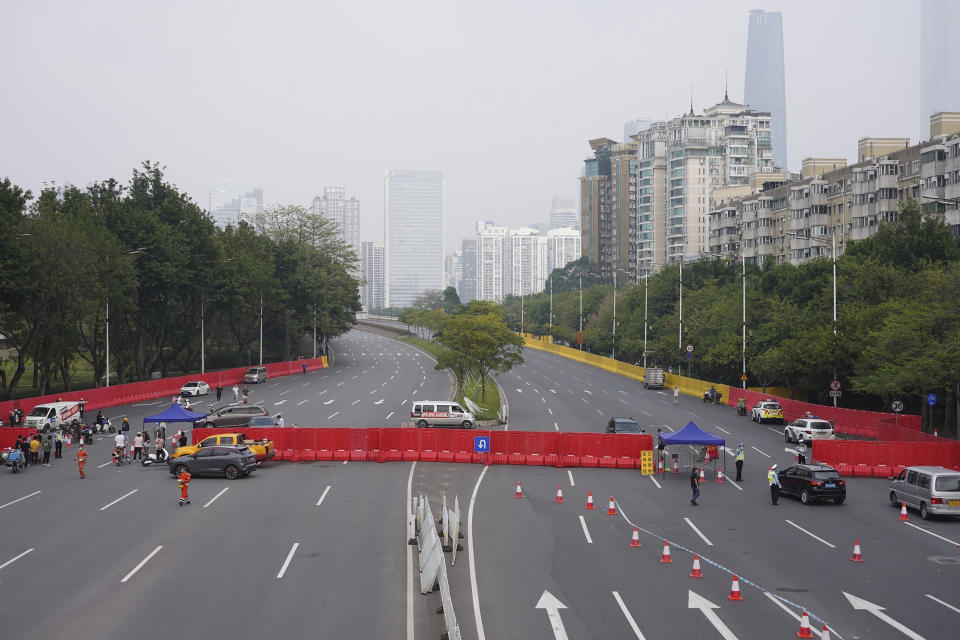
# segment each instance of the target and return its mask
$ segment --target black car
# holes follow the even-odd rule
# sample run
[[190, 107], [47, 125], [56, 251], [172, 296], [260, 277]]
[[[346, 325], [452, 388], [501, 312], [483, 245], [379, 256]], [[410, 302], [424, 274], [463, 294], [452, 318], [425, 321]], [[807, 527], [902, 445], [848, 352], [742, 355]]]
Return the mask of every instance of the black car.
[[621, 417], [614, 417], [609, 420], [606, 429], [606, 433], [632, 433], [637, 434], [642, 433], [639, 423], [631, 418]]
[[781, 493], [797, 496], [803, 504], [809, 504], [816, 500], [825, 499], [831, 499], [838, 504], [842, 504], [846, 496], [846, 488], [845, 481], [833, 467], [822, 464], [800, 464], [785, 468], [779, 474]]
[[199, 448], [194, 455], [182, 455], [170, 461], [170, 473], [176, 477], [184, 468], [192, 475], [212, 475], [223, 476], [231, 480], [243, 476], [249, 475], [257, 467], [254, 453], [247, 447], [235, 447], [215, 446]]

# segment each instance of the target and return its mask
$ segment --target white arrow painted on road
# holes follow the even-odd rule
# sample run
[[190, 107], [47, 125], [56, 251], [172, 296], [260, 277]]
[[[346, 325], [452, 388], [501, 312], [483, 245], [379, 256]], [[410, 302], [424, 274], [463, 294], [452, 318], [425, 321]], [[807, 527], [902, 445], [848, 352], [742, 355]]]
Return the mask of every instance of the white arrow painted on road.
[[554, 394], [556, 394], [557, 393], [555, 389], [550, 389], [549, 391]]
[[882, 620], [908, 637], [914, 640], [925, 640], [925, 638], [906, 627], [889, 616], [883, 613], [885, 608], [848, 593], [842, 592], [852, 606], [856, 610], [865, 610]]
[[703, 614], [707, 619], [717, 630], [725, 640], [738, 640], [735, 635], [712, 610], [720, 607], [700, 596], [690, 589], [688, 599], [688, 608], [695, 609], [700, 609]]
[[380, 400], [374, 402], [375, 405], [379, 405], [383, 403], [384, 401], [384, 399], [380, 399]]
[[562, 622], [559, 611], [567, 607], [548, 591], [545, 590], [535, 607], [539, 609], [546, 609], [549, 620], [554, 634], [555, 640], [569, 640]]

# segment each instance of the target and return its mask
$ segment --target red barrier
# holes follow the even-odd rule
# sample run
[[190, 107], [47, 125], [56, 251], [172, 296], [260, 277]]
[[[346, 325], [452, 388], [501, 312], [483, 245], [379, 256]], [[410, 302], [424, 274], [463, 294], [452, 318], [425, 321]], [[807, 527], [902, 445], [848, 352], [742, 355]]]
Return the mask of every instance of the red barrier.
[[857, 475], [877, 475], [883, 477], [891, 474], [898, 467], [924, 465], [941, 466], [949, 468], [960, 468], [960, 443], [950, 441], [938, 442], [872, 442], [841, 440], [814, 440], [812, 456], [818, 461], [834, 466], [842, 473]]

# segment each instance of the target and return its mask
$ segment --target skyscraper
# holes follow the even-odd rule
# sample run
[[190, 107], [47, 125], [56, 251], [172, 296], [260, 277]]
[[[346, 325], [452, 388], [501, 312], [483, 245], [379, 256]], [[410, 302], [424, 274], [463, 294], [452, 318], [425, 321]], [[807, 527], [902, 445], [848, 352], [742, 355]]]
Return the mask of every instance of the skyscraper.
[[444, 179], [441, 171], [393, 169], [385, 173], [385, 236], [386, 306], [406, 307], [427, 290], [441, 290], [443, 286], [444, 252]]
[[236, 224], [245, 216], [251, 216], [263, 212], [263, 189], [250, 180], [225, 179], [214, 182], [209, 191], [208, 209], [216, 224], [222, 228], [230, 224]]
[[921, 32], [922, 46], [921, 73], [922, 83], [921, 106], [922, 110], [921, 131], [926, 131], [931, 117], [934, 113], [960, 111], [960, 41], [957, 37], [957, 26], [960, 22], [960, 3], [955, 0], [923, 0], [921, 7]]
[[323, 196], [314, 197], [310, 208], [312, 213], [318, 213], [332, 220], [338, 226], [342, 240], [353, 248], [354, 252], [359, 256], [361, 249], [359, 238], [359, 201], [354, 197], [347, 199], [344, 187], [324, 187]]
[[785, 80], [782, 23], [782, 16], [779, 11], [771, 12], [753, 9], [750, 13], [746, 60], [744, 94], [744, 102], [753, 109], [771, 113], [773, 122], [772, 139], [774, 162], [781, 170], [787, 171], [787, 128], [785, 94]]
[[578, 211], [576, 198], [560, 196], [555, 196], [552, 200], [550, 214], [550, 229], [569, 228], [580, 230], [580, 220]]
[[364, 284], [361, 285], [360, 291], [361, 303], [368, 312], [373, 309], [381, 309], [384, 305], [384, 248], [382, 244], [366, 241], [361, 243], [360, 259], [361, 263], [361, 273]]

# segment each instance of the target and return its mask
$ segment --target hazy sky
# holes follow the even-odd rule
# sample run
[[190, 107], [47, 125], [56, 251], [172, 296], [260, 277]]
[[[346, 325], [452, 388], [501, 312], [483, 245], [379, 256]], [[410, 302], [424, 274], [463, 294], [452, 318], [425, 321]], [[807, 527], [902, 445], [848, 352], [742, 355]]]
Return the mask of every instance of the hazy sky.
[[206, 209], [209, 184], [217, 178], [253, 178], [264, 186], [266, 203], [307, 203], [326, 186], [341, 185], [361, 200], [361, 239], [382, 240], [384, 170], [391, 168], [440, 169], [446, 178], [447, 249], [457, 247], [477, 219], [512, 226], [547, 220], [552, 196], [577, 194], [577, 177], [591, 137], [622, 138], [623, 121], [636, 117], [672, 118], [688, 109], [691, 87], [697, 112], [722, 99], [724, 71], [728, 72], [731, 99], [742, 99], [748, 13], [753, 8], [784, 11], [789, 164], [796, 171], [805, 156], [854, 157], [859, 136], [927, 136], [919, 99], [920, 2], [869, 0], [649, 2], [642, 1], [396, 0], [391, 2], [187, 1], [3, 0], [0, 10], [0, 57], [6, 86], [0, 94], [0, 174], [36, 192], [44, 181], [82, 185], [111, 176], [126, 181], [133, 167], [148, 159], [165, 163], [170, 178]]

